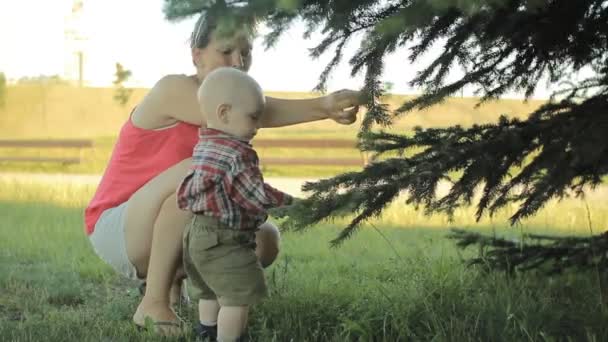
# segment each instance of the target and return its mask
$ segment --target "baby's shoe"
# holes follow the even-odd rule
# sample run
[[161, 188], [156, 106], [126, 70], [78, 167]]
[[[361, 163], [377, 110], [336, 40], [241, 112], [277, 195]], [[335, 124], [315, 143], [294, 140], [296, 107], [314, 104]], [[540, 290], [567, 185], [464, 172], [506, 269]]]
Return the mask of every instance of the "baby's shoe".
[[198, 322], [194, 329], [194, 334], [196, 337], [196, 341], [205, 342], [216, 342], [217, 340], [217, 325], [212, 326], [208, 326], [201, 324], [203, 323]]

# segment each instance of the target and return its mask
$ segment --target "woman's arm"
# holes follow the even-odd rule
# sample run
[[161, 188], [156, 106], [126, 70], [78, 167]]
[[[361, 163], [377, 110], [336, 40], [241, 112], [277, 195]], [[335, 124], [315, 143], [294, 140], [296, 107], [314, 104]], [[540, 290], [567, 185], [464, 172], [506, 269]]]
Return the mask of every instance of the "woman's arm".
[[[171, 125], [178, 121], [182, 121], [201, 126], [204, 122], [196, 96], [198, 85], [194, 77], [182, 75], [170, 75], [164, 77], [153, 87], [136, 108], [132, 116], [133, 123], [140, 128], [149, 129], [155, 129]], [[266, 97], [266, 106], [262, 121], [262, 127], [278, 127], [330, 118], [341, 124], [350, 124], [355, 121], [361, 99], [360, 92], [349, 90], [342, 90], [324, 96], [310, 99], [282, 99]]]
[[173, 124], [178, 121], [183, 121], [191, 124], [198, 125], [204, 124], [196, 96], [198, 85], [194, 77], [182, 75], [168, 75], [159, 80], [139, 104], [132, 115], [132, 121], [136, 126], [146, 129], [155, 129], [165, 127]]
[[346, 124], [352, 124], [356, 119], [356, 115], [358, 111], [358, 107], [362, 102], [360, 92], [349, 90], [341, 90], [322, 97], [307, 99], [282, 99], [270, 97], [266, 97], [266, 106], [262, 120], [262, 127], [278, 127], [320, 120], [330, 118], [339, 123]]

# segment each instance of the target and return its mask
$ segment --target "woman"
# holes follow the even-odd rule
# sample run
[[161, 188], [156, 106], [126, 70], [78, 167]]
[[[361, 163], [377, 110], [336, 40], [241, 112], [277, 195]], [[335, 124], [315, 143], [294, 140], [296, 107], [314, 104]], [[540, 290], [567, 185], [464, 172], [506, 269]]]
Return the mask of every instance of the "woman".
[[[207, 74], [218, 67], [235, 67], [247, 72], [251, 65], [252, 36], [243, 30], [229, 35], [214, 33], [218, 23], [211, 18], [202, 16], [196, 24], [191, 41], [192, 59], [197, 72], [194, 76], [170, 75], [161, 79], [134, 110], [122, 128], [110, 161], [94, 197], [85, 211], [86, 230], [97, 254], [119, 272], [131, 278], [146, 279], [147, 285], [145, 293], [133, 317], [135, 324], [142, 327], [146, 318], [151, 319], [160, 333], [173, 334], [178, 332], [178, 319], [171, 307], [171, 293], [178, 293], [181, 280], [182, 231], [192, 215], [177, 208], [175, 190], [188, 169], [193, 148], [198, 138], [198, 128], [204, 125], [196, 97], [198, 87]], [[359, 102], [359, 92], [344, 90], [323, 97], [300, 100], [286, 100], [267, 97], [263, 127], [277, 127], [330, 118], [342, 124], [349, 124], [355, 121]], [[263, 267], [271, 264], [277, 256], [279, 245], [279, 233], [275, 226], [266, 221], [260, 228], [256, 237], [257, 247], [256, 252]]]

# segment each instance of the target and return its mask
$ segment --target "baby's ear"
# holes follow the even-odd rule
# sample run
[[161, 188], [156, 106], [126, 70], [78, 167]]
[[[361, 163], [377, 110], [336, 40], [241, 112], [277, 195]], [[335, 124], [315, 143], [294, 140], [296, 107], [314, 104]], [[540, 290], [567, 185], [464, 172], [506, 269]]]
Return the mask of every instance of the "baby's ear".
[[228, 124], [229, 120], [229, 113], [232, 107], [228, 104], [220, 104], [217, 109], [217, 114], [218, 118], [222, 123], [227, 124]]

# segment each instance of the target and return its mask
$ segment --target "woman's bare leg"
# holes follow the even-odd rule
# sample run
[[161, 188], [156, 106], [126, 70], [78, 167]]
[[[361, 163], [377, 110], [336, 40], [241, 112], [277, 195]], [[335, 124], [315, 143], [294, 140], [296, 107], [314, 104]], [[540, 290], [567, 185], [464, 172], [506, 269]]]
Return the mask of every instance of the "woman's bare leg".
[[190, 159], [186, 159], [163, 172], [142, 187], [129, 199], [126, 211], [125, 223], [127, 254], [135, 266], [140, 276], [146, 277], [146, 292], [133, 318], [136, 324], [143, 324], [146, 317], [150, 317], [153, 321], [176, 321], [177, 317], [170, 306], [170, 289], [181, 261], [182, 245], [182, 235], [185, 226], [191, 217], [191, 213], [181, 210], [177, 207], [175, 192], [178, 185], [185, 175], [190, 165]]

